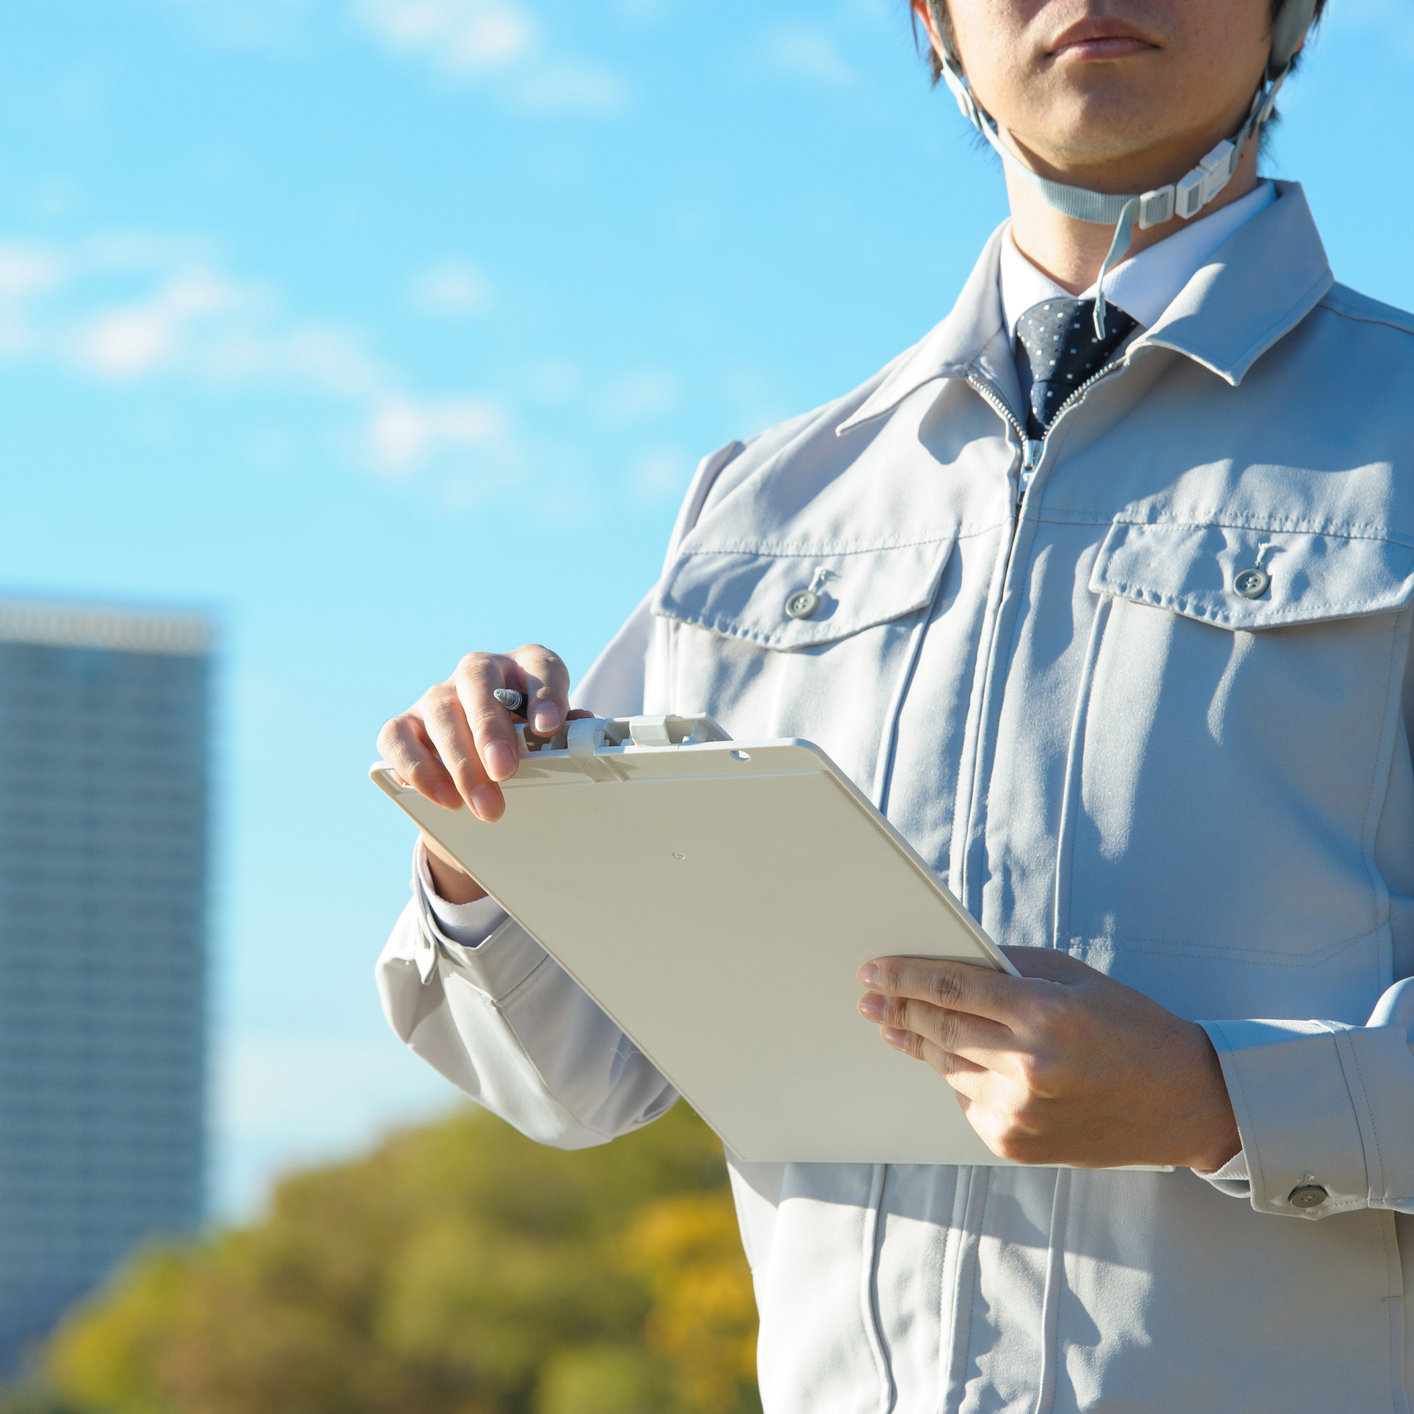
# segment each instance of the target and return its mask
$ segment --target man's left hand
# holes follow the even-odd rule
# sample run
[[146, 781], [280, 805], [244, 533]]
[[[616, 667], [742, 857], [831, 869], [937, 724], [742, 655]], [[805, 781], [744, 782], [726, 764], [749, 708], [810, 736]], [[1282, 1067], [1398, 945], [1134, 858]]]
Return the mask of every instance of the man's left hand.
[[859, 980], [868, 990], [858, 1005], [862, 1016], [880, 1023], [885, 1042], [933, 1066], [958, 1094], [970, 1123], [997, 1156], [1029, 1164], [1104, 1167], [1138, 1164], [1184, 1166], [1210, 1173], [1239, 1152], [1241, 1142], [1217, 1055], [1203, 1029], [1063, 952], [1036, 947], [1003, 950], [1024, 976], [1017, 978], [979, 966], [907, 957], [882, 958], [860, 969]]

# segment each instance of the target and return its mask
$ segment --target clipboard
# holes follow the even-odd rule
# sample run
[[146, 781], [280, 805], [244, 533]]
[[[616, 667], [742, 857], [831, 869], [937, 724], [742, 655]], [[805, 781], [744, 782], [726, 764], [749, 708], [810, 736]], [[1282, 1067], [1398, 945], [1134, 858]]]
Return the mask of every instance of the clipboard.
[[804, 740], [732, 741], [709, 716], [576, 719], [543, 743], [517, 726], [521, 755], [517, 774], [502, 785], [507, 806], [500, 821], [486, 825], [465, 808], [449, 811], [399, 783], [385, 762], [371, 767], [371, 778], [410, 818], [455, 857], [617, 1023], [737, 1156], [748, 1161], [781, 1162], [1002, 1165], [967, 1123], [954, 1092], [930, 1066], [892, 1050], [857, 1012], [857, 967], [878, 956], [903, 954], [955, 960], [1019, 974], [913, 849], [820, 748]]

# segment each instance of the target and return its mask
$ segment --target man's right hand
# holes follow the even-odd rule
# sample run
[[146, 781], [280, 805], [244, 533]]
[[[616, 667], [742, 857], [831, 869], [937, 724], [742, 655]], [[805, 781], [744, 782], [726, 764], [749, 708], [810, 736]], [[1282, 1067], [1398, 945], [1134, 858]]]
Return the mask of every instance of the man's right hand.
[[[568, 711], [568, 671], [559, 656], [540, 645], [526, 645], [509, 654], [467, 653], [450, 678], [429, 688], [412, 708], [386, 722], [378, 735], [378, 748], [401, 781], [442, 806], [456, 810], [465, 802], [482, 821], [495, 822], [504, 811], [504, 798], [498, 783], [513, 776], [520, 760], [513, 716], [492, 695], [497, 688], [511, 688], [526, 693], [527, 727], [538, 736], [552, 736], [567, 719], [593, 714]], [[424, 834], [433, 877], [440, 894], [451, 903], [466, 903], [484, 896], [485, 891]]]

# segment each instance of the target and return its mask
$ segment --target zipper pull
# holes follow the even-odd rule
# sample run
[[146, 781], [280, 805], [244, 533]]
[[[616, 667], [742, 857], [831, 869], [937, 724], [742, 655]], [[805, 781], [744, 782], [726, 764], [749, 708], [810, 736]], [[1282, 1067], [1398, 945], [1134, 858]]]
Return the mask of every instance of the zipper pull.
[[1043, 441], [1022, 436], [1023, 461], [1018, 481], [1017, 513], [1020, 515], [1026, 493], [1043, 449]]

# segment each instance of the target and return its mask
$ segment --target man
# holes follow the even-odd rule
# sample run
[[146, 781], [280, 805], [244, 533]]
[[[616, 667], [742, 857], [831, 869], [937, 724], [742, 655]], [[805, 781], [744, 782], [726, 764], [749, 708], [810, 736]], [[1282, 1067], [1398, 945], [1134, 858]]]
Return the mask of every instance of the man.
[[[767, 1411], [1406, 1411], [1405, 1273], [1414, 1269], [1414, 938], [1414, 776], [1405, 711], [1414, 564], [1414, 320], [1335, 285], [1299, 187], [1258, 180], [1259, 131], [1319, 6], [1307, 0], [914, 0], [942, 74], [1004, 162], [1013, 219], [992, 237], [948, 318], [848, 397], [705, 459], [686, 499], [659, 583], [588, 675], [579, 697], [600, 714], [706, 710], [738, 736], [814, 739], [869, 793], [1016, 963], [1021, 979], [899, 955], [863, 968], [861, 1013], [950, 1084], [988, 1146], [1018, 1167], [731, 1166], [761, 1312], [760, 1377]], [[399, 1034], [458, 1085], [537, 1139], [569, 1147], [600, 1142], [653, 1120], [675, 1101], [668, 1084], [564, 974], [451, 863], [420, 847], [413, 899], [379, 965], [385, 1008]], [[515, 761], [510, 719], [490, 695], [505, 684], [529, 692], [533, 727], [552, 731], [568, 710], [564, 665], [546, 649], [474, 655], [380, 735], [384, 756], [424, 793], [494, 820]], [[837, 611], [793, 629], [783, 591], [810, 585]]]

